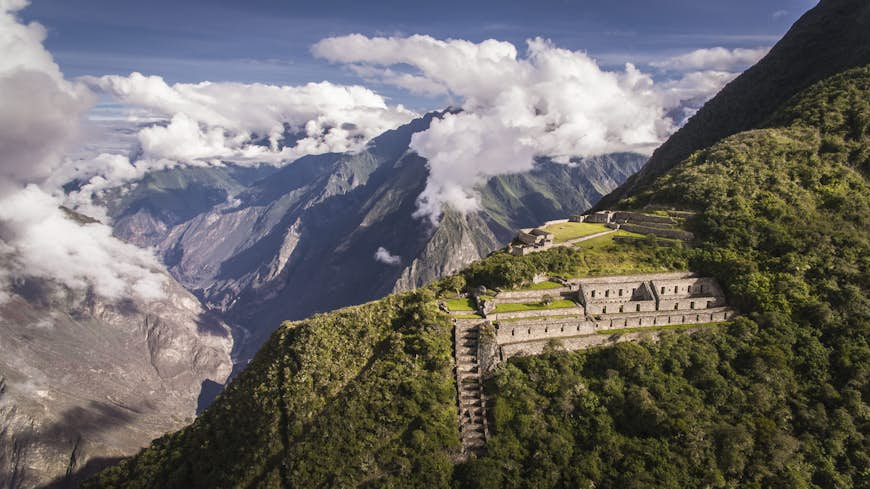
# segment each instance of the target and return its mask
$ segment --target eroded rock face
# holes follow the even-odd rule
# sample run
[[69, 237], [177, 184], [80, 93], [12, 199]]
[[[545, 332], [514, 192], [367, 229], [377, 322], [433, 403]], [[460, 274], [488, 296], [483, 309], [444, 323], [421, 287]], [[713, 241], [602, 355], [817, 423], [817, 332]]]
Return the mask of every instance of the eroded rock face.
[[86, 291], [75, 291], [47, 280], [30, 278], [18, 280], [11, 298], [0, 306], [0, 488], [29, 488], [54, 483], [59, 487], [72, 487], [76, 481], [120, 457], [130, 455], [164, 433], [181, 428], [194, 418], [203, 386], [224, 383], [232, 368], [230, 356], [232, 340], [228, 327], [207, 313], [196, 298], [167, 276], [164, 299], [148, 302], [134, 300], [106, 301]]
[[[518, 227], [530, 226], [583, 211], [639, 168], [646, 158], [637, 154], [616, 154], [580, 160], [568, 165], [541, 160], [533, 171], [493, 178], [480, 190], [481, 210], [461, 215], [445, 207], [441, 223], [434, 227], [428, 218], [416, 216], [417, 200], [428, 179], [427, 161], [409, 149], [412, 134], [427, 129], [434, 113], [375, 138], [363, 151], [351, 154], [323, 154], [304, 157], [247, 184], [233, 179], [227, 169], [174, 169], [150, 175], [115, 201], [109, 200], [116, 235], [129, 242], [154, 247], [175, 279], [235, 326], [236, 357], [243, 366], [282, 321], [380, 298], [391, 292], [412, 289], [454, 271], [508, 243]], [[375, 257], [381, 247], [396, 259], [385, 262]], [[197, 212], [181, 212], [183, 196]], [[221, 203], [213, 204], [212, 195], [225, 195]]]

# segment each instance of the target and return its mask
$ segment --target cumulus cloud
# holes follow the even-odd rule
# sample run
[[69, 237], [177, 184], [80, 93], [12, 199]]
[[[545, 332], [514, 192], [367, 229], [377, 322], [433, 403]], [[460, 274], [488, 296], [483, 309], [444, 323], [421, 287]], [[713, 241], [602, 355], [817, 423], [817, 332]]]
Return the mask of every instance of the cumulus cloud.
[[393, 254], [383, 247], [379, 247], [376, 251], [374, 255], [374, 259], [379, 262], [389, 265], [401, 265], [401, 257]]
[[680, 71], [711, 71], [728, 72], [741, 71], [754, 64], [770, 51], [768, 47], [750, 49], [738, 48], [729, 50], [723, 47], [714, 47], [695, 50], [685, 54], [673, 57], [660, 61], [649, 63], [654, 67], [661, 69]]
[[55, 199], [35, 185], [31, 185], [0, 199], [0, 219], [4, 226], [3, 234], [14, 236], [8, 243], [17, 271], [25, 275], [55, 279], [73, 288], [93, 287], [94, 292], [111, 300], [134, 295], [147, 299], [161, 298], [164, 278], [158, 271], [160, 266], [152, 252], [122, 242], [112, 237], [110, 227], [94, 222], [81, 224], [69, 218]]
[[478, 195], [474, 189], [493, 175], [530, 170], [537, 156], [546, 156], [559, 162], [568, 162], [571, 158], [621, 151], [651, 152], [673, 129], [672, 121], [664, 117], [666, 97], [656, 87], [651, 77], [628, 63], [622, 71], [606, 71], [584, 52], [561, 49], [542, 39], [529, 40], [525, 55], [521, 56], [513, 44], [494, 40], [475, 43], [463, 40], [441, 40], [426, 36], [375, 38], [355, 34], [321, 40], [311, 48], [314, 55], [335, 62], [348, 64], [369, 78], [381, 73], [381, 82], [420, 92], [445, 93], [462, 101], [462, 111], [433, 120], [430, 129], [413, 137], [412, 147], [429, 161], [430, 176], [426, 187], [418, 201], [418, 216], [430, 216], [436, 223], [445, 202], [465, 213], [479, 208]]
[[655, 69], [676, 74], [657, 81], [630, 63], [617, 71], [604, 70], [586, 52], [565, 50], [539, 38], [528, 40], [525, 53], [521, 55], [513, 44], [490, 39], [479, 43], [454, 39], [442, 40], [423, 35], [404, 37], [371, 37], [355, 34], [323, 39], [311, 47], [314, 56], [348, 65], [357, 75], [424, 95], [443, 95], [460, 102], [461, 109], [433, 121], [429, 130], [414, 135], [411, 147], [428, 160], [431, 173], [425, 189], [419, 198], [417, 216], [429, 216], [436, 224], [446, 203], [464, 213], [480, 209], [476, 188], [493, 175], [530, 170], [538, 156], [561, 162], [612, 152], [630, 151], [649, 153], [691, 115], [697, 106], [724, 86], [739, 71], [763, 56], [767, 49], [704, 49], [652, 64]]
[[44, 47], [45, 29], [37, 23], [22, 24], [15, 14], [28, 4], [24, 0], [0, 0], [0, 255], [4, 264], [0, 279], [0, 300], [8, 298], [8, 281], [18, 276], [48, 277], [73, 288], [90, 287], [98, 294], [112, 299], [134, 295], [151, 300], [162, 295], [163, 276], [158, 272], [159, 266], [152, 253], [124, 243], [112, 237], [110, 228], [99, 223], [80, 224], [63, 211], [58, 200], [35, 184], [43, 183], [51, 173], [64, 173], [61, 156], [78, 134], [80, 121], [97, 99], [85, 86], [67, 81]]
[[56, 166], [64, 150], [76, 135], [79, 122], [95, 100], [86, 89], [66, 81], [49, 53], [41, 46], [47, 32], [37, 23], [23, 24], [16, 19], [16, 12], [26, 6], [27, 2], [20, 0], [0, 0], [0, 162], [0, 184], [8, 190], [13, 182], [30, 181], [48, 176]]
[[83, 81], [94, 90], [112, 96], [128, 107], [143, 110], [169, 122], [143, 129], [137, 134], [143, 154], [142, 165], [166, 160], [195, 165], [218, 164], [223, 161], [244, 164], [282, 164], [304, 155], [359, 150], [373, 137], [408, 121], [417, 115], [401, 106], [391, 106], [379, 95], [365, 87], [336, 85], [325, 81], [298, 86], [282, 86], [259, 84], [225, 83], [168, 84], [160, 77], [133, 73], [127, 76], [84, 77]]

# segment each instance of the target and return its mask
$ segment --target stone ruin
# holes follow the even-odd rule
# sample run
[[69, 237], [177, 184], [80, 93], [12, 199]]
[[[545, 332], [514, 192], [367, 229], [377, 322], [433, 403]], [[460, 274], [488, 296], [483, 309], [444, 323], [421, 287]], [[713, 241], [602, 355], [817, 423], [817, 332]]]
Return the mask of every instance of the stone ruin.
[[599, 335], [610, 330], [719, 322], [727, 320], [734, 314], [727, 306], [722, 290], [714, 279], [689, 273], [667, 273], [642, 275], [570, 279], [565, 287], [551, 289], [498, 293], [490, 302], [498, 303], [539, 303], [545, 294], [575, 302], [575, 307], [512, 312], [488, 312], [484, 318], [496, 324], [496, 339], [502, 359], [521, 353], [539, 353], [548, 340], [588, 335]]
[[[567, 279], [554, 279], [561, 287], [536, 290], [501, 291], [490, 297], [476, 296], [481, 319], [459, 318], [454, 320], [456, 374], [459, 415], [459, 428], [464, 457], [482, 452], [489, 434], [487, 415], [489, 403], [483, 390], [482, 374], [510, 356], [540, 354], [555, 341], [565, 350], [581, 350], [589, 347], [639, 339], [666, 326], [723, 322], [733, 317], [735, 312], [727, 306], [723, 291], [714, 279], [690, 273], [660, 273], [655, 274]], [[496, 312], [499, 304], [542, 303], [545, 298], [571, 300], [573, 307], [505, 312]]]
[[520, 256], [552, 248], [554, 241], [554, 234], [540, 227], [536, 228], [530, 228], [520, 229], [515, 239], [509, 246], [509, 251], [516, 256]]

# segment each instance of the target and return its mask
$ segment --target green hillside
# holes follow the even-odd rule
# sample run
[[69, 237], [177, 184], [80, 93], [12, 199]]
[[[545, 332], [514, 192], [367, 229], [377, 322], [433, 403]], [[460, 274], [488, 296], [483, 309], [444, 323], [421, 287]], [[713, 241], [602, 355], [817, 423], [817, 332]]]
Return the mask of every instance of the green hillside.
[[612, 207], [621, 199], [636, 192], [637, 188], [648, 184], [696, 151], [703, 149], [730, 135], [758, 127], [776, 110], [794, 96], [815, 83], [843, 71], [870, 63], [870, 3], [865, 0], [821, 0], [818, 5], [805, 13], [763, 59], [736, 78], [709, 101], [681, 128], [656, 150], [644, 168], [597, 204], [598, 209]]
[[535, 273], [567, 274], [592, 273], [587, 258], [606, 249], [618, 261], [622, 256], [641, 267], [690, 268], [717, 278], [743, 316], [726, 328], [711, 328], [689, 335], [675, 330], [658, 343], [637, 343], [573, 353], [555, 351], [536, 357], [512, 359], [487, 380], [487, 395], [495, 400], [486, 455], [455, 466], [458, 447], [449, 319], [434, 304], [440, 282], [422, 290], [284, 325], [236, 380], [191, 427], [155, 441], [152, 447], [108, 470], [83, 487], [517, 487], [658, 487], [841, 488], [870, 486], [870, 232], [870, 189], [866, 183], [870, 142], [870, 66], [837, 75], [805, 90], [753, 129], [738, 133], [695, 153], [618, 204], [625, 209], [641, 209], [650, 205], [698, 211], [686, 224], [698, 239], [692, 245], [644, 239], [592, 247], [560, 248], [523, 257], [497, 253], [462, 272], [468, 284], [507, 287], [529, 282]]
[[700, 210], [694, 229], [704, 242], [684, 252], [693, 269], [716, 276], [745, 315], [727, 330], [713, 329], [689, 336], [672, 335], [658, 344], [629, 344], [577, 354], [558, 353], [512, 362], [490, 381], [488, 393], [497, 399], [494, 411], [496, 434], [489, 442], [488, 455], [461, 468], [460, 481], [472, 487], [868, 487], [870, 483], [870, 405], [870, 298], [870, 191], [866, 180], [870, 142], [870, 66], [839, 75], [806, 91], [773, 117], [767, 128], [743, 132], [695, 154], [621, 204], [625, 209], [662, 204]]
[[367, 486], [418, 487], [443, 487], [448, 485], [453, 463], [448, 455], [458, 447], [455, 416], [455, 389], [452, 378], [451, 326], [445, 314], [438, 311], [430, 292], [424, 291], [393, 296], [374, 303], [312, 317], [305, 321], [284, 324], [219, 398], [189, 428], [156, 440], [150, 449], [106, 471], [83, 487], [174, 488]]

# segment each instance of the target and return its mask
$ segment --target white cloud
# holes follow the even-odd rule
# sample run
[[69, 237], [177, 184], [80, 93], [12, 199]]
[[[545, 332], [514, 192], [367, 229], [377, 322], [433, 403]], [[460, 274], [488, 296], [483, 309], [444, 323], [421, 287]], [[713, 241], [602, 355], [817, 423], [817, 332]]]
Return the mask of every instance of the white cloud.
[[661, 69], [684, 72], [693, 71], [709, 71], [730, 72], [741, 71], [754, 64], [769, 52], [770, 47], [749, 49], [739, 48], [730, 50], [723, 47], [714, 47], [695, 50], [685, 54], [669, 58], [665, 60], [650, 63], [651, 66]]
[[[373, 137], [408, 121], [417, 115], [401, 106], [390, 106], [379, 94], [360, 86], [345, 86], [324, 82], [295, 86], [209, 82], [169, 85], [160, 77], [133, 73], [127, 76], [84, 77], [83, 81], [96, 90], [114, 97], [127, 106], [147, 112], [170, 121], [166, 126], [156, 125], [139, 131], [138, 138], [143, 151], [143, 164], [166, 159], [186, 164], [201, 165], [228, 161], [240, 164], [282, 164], [304, 155], [359, 150]], [[286, 147], [281, 144], [287, 130], [299, 139]]]
[[[475, 187], [493, 175], [530, 170], [535, 156], [546, 156], [565, 163], [574, 157], [621, 151], [651, 152], [673, 129], [673, 122], [664, 117], [666, 97], [658, 90], [650, 77], [629, 64], [620, 72], [605, 71], [585, 53], [561, 49], [542, 39], [529, 40], [526, 54], [521, 58], [513, 44], [492, 40], [477, 43], [461, 40], [440, 40], [427, 36], [371, 38], [356, 34], [324, 39], [313, 46], [312, 54], [330, 61], [351, 64], [356, 71], [370, 77], [382, 74], [380, 81], [407, 89], [433, 93], [444, 93], [462, 100], [462, 112], [434, 120], [429, 130], [414, 136], [411, 146], [429, 161], [430, 177], [418, 203], [418, 216], [430, 216], [436, 223], [445, 202], [464, 212], [480, 208]], [[399, 76], [393, 69], [400, 69], [407, 77]]]
[[374, 259], [379, 262], [390, 265], [401, 265], [401, 257], [396, 255], [391, 254], [388, 250], [383, 247], [379, 247], [374, 255]]
[[[110, 227], [97, 223], [81, 224], [71, 219], [59, 208], [60, 202], [37, 186], [53, 173], [64, 173], [70, 170], [61, 167], [61, 156], [78, 134], [80, 120], [97, 99], [86, 87], [67, 81], [42, 44], [45, 37], [45, 28], [35, 23], [25, 25], [18, 21], [15, 13], [26, 6], [28, 2], [17, 0], [0, 0], [0, 171], [0, 254], [5, 265], [0, 275], [0, 301], [9, 298], [9, 281], [19, 276], [35, 276], [53, 279], [71, 287], [91, 287], [96, 293], [111, 299], [134, 295], [149, 299], [162, 295], [163, 276], [157, 272], [159, 265], [151, 252], [128, 245], [112, 237]], [[108, 173], [130, 170], [107, 163], [108, 167], [99, 169]]]
[[99, 223], [81, 224], [70, 219], [59, 207], [59, 202], [34, 185], [0, 198], [0, 219], [4, 226], [3, 238], [10, 236], [6, 250], [15, 264], [14, 273], [57, 280], [72, 288], [93, 287], [94, 292], [109, 299], [138, 296], [144, 299], [156, 299], [163, 295], [164, 277], [158, 271], [161, 267], [152, 252], [122, 242], [111, 235], [111, 228]]
[[46, 30], [38, 23], [21, 24], [16, 17], [16, 12], [28, 4], [24, 1], [3, 0], [0, 4], [0, 186], [8, 187], [14, 183], [43, 178], [51, 173], [67, 146], [75, 137], [80, 120], [92, 105], [94, 98], [86, 89], [66, 81], [49, 53], [42, 46]]

